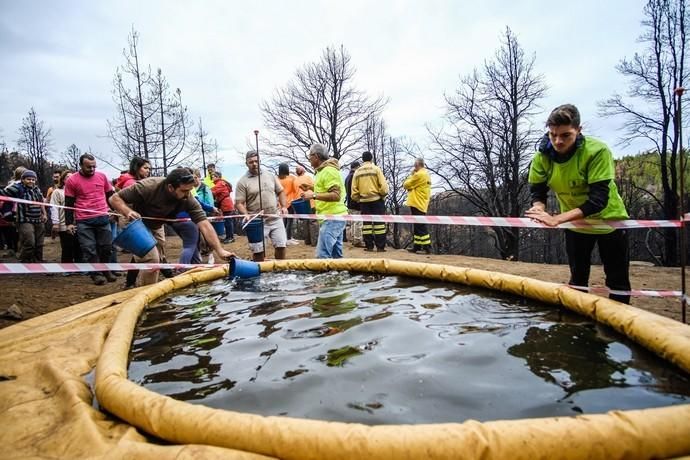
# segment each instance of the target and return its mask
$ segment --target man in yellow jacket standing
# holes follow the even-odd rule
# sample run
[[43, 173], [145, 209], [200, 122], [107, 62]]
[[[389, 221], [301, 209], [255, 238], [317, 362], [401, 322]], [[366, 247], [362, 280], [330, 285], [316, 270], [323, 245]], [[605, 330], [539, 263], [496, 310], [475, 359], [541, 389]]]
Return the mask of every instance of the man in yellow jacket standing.
[[[360, 210], [362, 215], [385, 215], [385, 204], [384, 200], [389, 190], [387, 182], [380, 168], [372, 163], [373, 155], [367, 151], [362, 154], [363, 164], [357, 169], [352, 179], [351, 198], [360, 203]], [[385, 222], [363, 222], [362, 233], [365, 245], [365, 251], [373, 252], [375, 244], [377, 252], [385, 252], [387, 228]]]
[[[423, 159], [419, 158], [415, 160], [413, 173], [405, 180], [403, 186], [408, 192], [408, 196], [405, 204], [410, 206], [412, 215], [426, 215], [430, 200], [431, 184], [431, 180]], [[423, 251], [430, 255], [431, 251], [431, 240], [426, 223], [413, 223], [414, 243], [413, 248], [408, 248], [408, 251], [415, 253], [419, 251]]]

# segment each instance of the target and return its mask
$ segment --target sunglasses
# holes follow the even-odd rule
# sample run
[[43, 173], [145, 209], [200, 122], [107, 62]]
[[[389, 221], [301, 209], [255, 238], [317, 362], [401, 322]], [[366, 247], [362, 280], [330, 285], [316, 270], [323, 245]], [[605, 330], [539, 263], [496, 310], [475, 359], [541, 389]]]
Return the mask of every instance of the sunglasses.
[[195, 183], [194, 175], [190, 174], [186, 174], [176, 178], [170, 182], [169, 183], [172, 187], [176, 189], [182, 185], [187, 185]]
[[195, 180], [194, 176], [192, 174], [188, 174], [180, 177], [179, 182], [182, 184], [189, 184], [194, 182]]

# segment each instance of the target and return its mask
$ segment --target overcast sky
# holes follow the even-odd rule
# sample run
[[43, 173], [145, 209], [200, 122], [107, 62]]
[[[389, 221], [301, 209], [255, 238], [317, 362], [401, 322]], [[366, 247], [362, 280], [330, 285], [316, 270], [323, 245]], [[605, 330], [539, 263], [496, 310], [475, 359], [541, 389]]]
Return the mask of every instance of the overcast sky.
[[536, 53], [536, 70], [544, 75], [549, 91], [542, 105], [545, 112], [561, 103], [573, 102], [581, 109], [586, 131], [611, 144], [617, 157], [637, 150], [614, 147], [622, 120], [605, 120], [596, 116], [596, 103], [616, 91], [625, 92], [626, 82], [615, 72], [616, 63], [637, 51], [644, 0], [583, 0], [574, 2], [486, 0], [480, 1], [234, 1], [70, 1], [0, 0], [0, 134], [9, 147], [15, 146], [21, 121], [31, 106], [52, 131], [54, 159], [71, 144], [114, 158], [113, 145], [106, 136], [106, 120], [113, 117], [112, 82], [116, 67], [124, 62], [122, 52], [132, 25], [140, 34], [140, 56], [145, 64], [162, 69], [172, 88], [181, 87], [184, 102], [195, 120], [202, 117], [206, 131], [219, 142], [226, 176], [235, 177], [240, 169], [231, 165], [244, 163], [242, 153], [255, 128], [263, 131], [259, 102], [270, 98], [276, 88], [284, 86], [304, 63], [318, 60], [325, 46], [345, 45], [357, 70], [356, 86], [372, 95], [382, 94], [391, 99], [384, 114], [391, 135], [410, 137], [425, 146], [425, 123], [437, 123], [443, 111], [443, 93], [452, 93], [461, 77], [493, 55], [506, 25], [512, 29], [526, 53]]

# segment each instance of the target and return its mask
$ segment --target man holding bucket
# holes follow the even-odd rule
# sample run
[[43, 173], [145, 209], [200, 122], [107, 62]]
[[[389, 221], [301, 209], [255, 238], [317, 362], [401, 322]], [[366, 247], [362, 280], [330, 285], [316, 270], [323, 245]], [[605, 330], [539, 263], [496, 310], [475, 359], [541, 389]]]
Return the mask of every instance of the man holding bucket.
[[[143, 217], [173, 218], [180, 212], [187, 212], [194, 223], [198, 226], [201, 233], [220, 259], [228, 260], [235, 255], [224, 249], [200, 204], [191, 194], [195, 184], [194, 176], [188, 168], [177, 168], [168, 174], [165, 178], [157, 177], [144, 179], [110, 197], [109, 202], [115, 210], [130, 220], [135, 220]], [[151, 231], [159, 246], [165, 243], [164, 220], [147, 219], [144, 224]], [[155, 244], [152, 249], [142, 256], [135, 255], [135, 261], [143, 263], [160, 263], [160, 254]], [[158, 280], [158, 270], [142, 271], [140, 285], [155, 284]]]
[[[266, 170], [260, 170], [258, 151], [249, 151], [246, 155], [246, 164], [249, 171], [237, 181], [235, 196], [235, 203], [237, 211], [244, 216], [243, 222], [251, 221], [245, 228], [249, 242], [249, 246], [255, 262], [263, 261], [265, 256], [264, 237], [269, 237], [274, 247], [276, 259], [285, 259], [286, 254], [287, 236], [282, 218], [274, 216], [278, 214], [287, 214], [286, 196], [283, 188], [276, 176]], [[265, 218], [257, 217], [252, 220], [248, 214], [256, 214], [262, 211], [265, 215], [274, 215]], [[252, 227], [256, 225], [256, 230]]]
[[[307, 190], [302, 195], [305, 200], [315, 199], [317, 215], [338, 215], [347, 214], [347, 208], [344, 203], [345, 199], [345, 188], [338, 162], [335, 158], [330, 158], [325, 145], [316, 143], [310, 147], [308, 155], [310, 163], [315, 169], [316, 173], [313, 190]], [[345, 220], [326, 220], [320, 219], [320, 227], [316, 253], [316, 258], [342, 258], [343, 234], [346, 224]]]

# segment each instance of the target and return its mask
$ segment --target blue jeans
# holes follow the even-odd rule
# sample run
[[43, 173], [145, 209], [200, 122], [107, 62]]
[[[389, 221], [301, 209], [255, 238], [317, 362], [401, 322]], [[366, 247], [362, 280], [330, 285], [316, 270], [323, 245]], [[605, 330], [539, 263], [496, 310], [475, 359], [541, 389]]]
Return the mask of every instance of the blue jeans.
[[182, 222], [175, 222], [171, 225], [175, 231], [180, 237], [182, 239], [183, 249], [180, 255], [179, 263], [184, 264], [197, 264], [201, 263], [201, 256], [198, 248], [199, 238], [199, 230], [196, 224], [190, 221], [186, 221]]
[[[111, 221], [110, 224], [112, 239], [114, 241], [118, 234], [118, 224], [116, 221], [114, 222]], [[111, 249], [111, 253], [110, 262], [113, 263], [117, 263], [118, 261], [117, 253], [117, 249], [115, 245], [113, 244]]]
[[343, 254], [343, 231], [346, 225], [346, 221], [325, 221], [320, 225], [319, 230], [318, 242], [316, 249], [316, 258], [342, 258]]
[[[234, 235], [234, 218], [225, 218], [224, 220], [225, 232], [225, 238], [228, 239], [232, 239]], [[223, 211], [223, 216], [230, 216], [235, 214], [234, 211]]]

